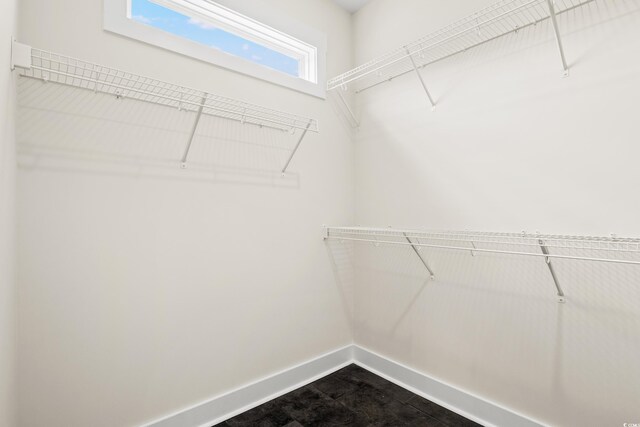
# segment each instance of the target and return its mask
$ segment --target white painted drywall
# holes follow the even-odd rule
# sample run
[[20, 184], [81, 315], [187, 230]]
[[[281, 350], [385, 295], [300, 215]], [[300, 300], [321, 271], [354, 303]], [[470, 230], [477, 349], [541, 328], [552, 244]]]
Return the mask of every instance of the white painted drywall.
[[[356, 97], [363, 124], [356, 140], [356, 221], [359, 225], [502, 231], [527, 231], [640, 236], [638, 184], [640, 69], [640, 2], [601, 0], [559, 18], [572, 77], [564, 79], [550, 24], [544, 23], [425, 69], [423, 76], [439, 106], [433, 113], [416, 77], [409, 74]], [[563, 305], [556, 303], [552, 280], [543, 262], [515, 257], [424, 250], [424, 254], [435, 271], [436, 280], [431, 282], [411, 249], [358, 245], [356, 252], [355, 342], [427, 374], [552, 426], [617, 425], [640, 421], [640, 310], [640, 272], [634, 267], [557, 262], [558, 275], [569, 300]], [[360, 63], [473, 12], [492, 1], [376, 0], [354, 15], [355, 60]]]
[[15, 287], [16, 283], [15, 266], [15, 180], [16, 169], [15, 146], [15, 81], [10, 68], [11, 37], [15, 35], [17, 16], [17, 0], [8, 0], [0, 3], [0, 426], [14, 427], [15, 423], [15, 311]]
[[[291, 165], [291, 174], [282, 179], [278, 173], [297, 137], [270, 133], [203, 118], [191, 155], [192, 168], [183, 171], [177, 166], [194, 118], [178, 111], [61, 88], [56, 85], [21, 79], [19, 83], [19, 135], [20, 167], [18, 181], [19, 303], [19, 420], [21, 426], [134, 426], [161, 418], [351, 342], [349, 286], [334, 279], [348, 273], [347, 258], [329, 257], [321, 238], [322, 223], [350, 223], [354, 221], [353, 152], [350, 133], [333, 109], [333, 104], [102, 31], [102, 2], [98, 0], [23, 0], [20, 5], [21, 41], [38, 47], [318, 119], [323, 132], [307, 136]], [[232, 2], [243, 13], [258, 17], [279, 12], [328, 34], [328, 74], [351, 67], [350, 15], [330, 1], [244, 0]]]

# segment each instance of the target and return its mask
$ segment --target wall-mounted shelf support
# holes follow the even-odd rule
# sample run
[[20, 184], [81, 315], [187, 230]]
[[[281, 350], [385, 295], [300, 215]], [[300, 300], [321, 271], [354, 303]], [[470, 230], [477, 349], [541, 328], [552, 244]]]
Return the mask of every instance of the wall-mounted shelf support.
[[406, 233], [402, 233], [407, 241], [411, 246], [413, 250], [422, 263], [428, 271], [432, 280], [434, 280], [435, 276], [433, 271], [428, 264], [414, 244], [411, 240], [407, 235]]
[[324, 226], [323, 224], [322, 229], [323, 240], [327, 240], [329, 237], [329, 229], [325, 224]]
[[562, 41], [557, 20], [554, 3], [554, 0], [547, 0], [549, 11], [550, 17], [554, 31], [556, 41], [559, 52], [561, 58], [563, 69], [563, 76], [568, 78], [569, 74], [569, 69], [567, 64]]
[[295, 155], [299, 147], [306, 135], [312, 123], [310, 121], [309, 123], [300, 136], [298, 140], [285, 165], [281, 171], [281, 174], [284, 176], [289, 165], [291, 161]]
[[409, 58], [413, 68], [424, 90], [431, 105], [432, 111], [435, 110], [436, 105], [432, 97], [422, 76], [412, 55], [408, 47], [406, 50], [408, 57]]
[[30, 69], [32, 62], [32, 53], [31, 46], [17, 42], [14, 37], [11, 40], [11, 53], [10, 68], [12, 71], [16, 69], [16, 67], [26, 69]]
[[565, 296], [563, 291], [560, 285], [555, 271], [550, 258], [548, 255], [550, 255], [549, 250], [542, 239], [538, 241], [543, 254], [546, 255], [545, 260], [548, 267], [556, 288], [558, 298], [558, 302], [563, 303], [565, 302]]
[[200, 107], [198, 109], [197, 114], [195, 119], [191, 130], [189, 139], [182, 158], [181, 165], [183, 169], [187, 167], [187, 161], [190, 149], [201, 117], [208, 94], [205, 93], [202, 99]]
[[337, 91], [338, 97], [346, 110], [348, 112], [351, 119], [356, 128], [360, 126], [359, 120], [357, 118], [355, 114], [344, 97], [343, 92], [342, 94], [342, 89], [338, 89]]

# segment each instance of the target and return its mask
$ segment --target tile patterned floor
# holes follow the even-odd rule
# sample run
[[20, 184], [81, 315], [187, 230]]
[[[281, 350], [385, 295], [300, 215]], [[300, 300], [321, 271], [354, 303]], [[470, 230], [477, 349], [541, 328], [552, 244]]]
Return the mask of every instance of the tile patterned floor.
[[217, 425], [225, 427], [291, 427], [330, 426], [397, 427], [401, 426], [422, 427], [468, 427], [480, 425], [429, 401], [357, 366], [352, 364], [328, 376]]

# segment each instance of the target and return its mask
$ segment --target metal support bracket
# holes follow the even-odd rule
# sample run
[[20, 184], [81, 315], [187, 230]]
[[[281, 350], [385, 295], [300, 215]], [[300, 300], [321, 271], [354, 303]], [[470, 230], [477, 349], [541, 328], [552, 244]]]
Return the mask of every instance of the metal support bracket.
[[406, 51], [414, 70], [416, 73], [425, 92], [430, 102], [432, 107], [432, 111], [435, 110], [436, 105], [428, 89], [413, 57], [408, 48], [407, 47]]
[[409, 237], [403, 232], [404, 237], [411, 246], [417, 256], [428, 271], [432, 280], [434, 280], [435, 276], [433, 271], [425, 260]]
[[[557, 292], [558, 302], [563, 303], [566, 301], [564, 293], [560, 285], [555, 272], [553, 265], [552, 265], [550, 257], [546, 256], [545, 260], [550, 272], [554, 282]], [[549, 255], [549, 251], [543, 240], [540, 239], [538, 242], [544, 255]]]
[[32, 65], [32, 50], [31, 46], [17, 42], [12, 36], [11, 41], [11, 52], [10, 69], [13, 71], [17, 67], [26, 69], [30, 69]]
[[206, 101], [208, 95], [206, 92], [201, 101], [201, 103], [198, 109], [196, 117], [193, 124], [188, 143], [187, 145], [181, 161], [181, 168], [186, 169], [187, 165], [187, 161], [191, 146], [193, 142], [195, 135]]
[[554, 0], [547, 0], [550, 16], [554, 31], [556, 41], [557, 45], [560, 55], [562, 63], [563, 69], [563, 77], [569, 77], [569, 69], [567, 64], [562, 42], [561, 36], [559, 30], [554, 4]]
[[329, 238], [329, 228], [325, 225], [322, 226], [323, 236], [323, 240], [328, 240]]
[[284, 176], [288, 167], [290, 163], [297, 151], [300, 145], [307, 133], [313, 121], [309, 121], [309, 122], [304, 130], [301, 135], [298, 141], [291, 154], [281, 172], [282, 176]]
[[339, 98], [349, 114], [356, 128], [361, 126], [358, 120], [353, 111], [344, 97], [344, 96], [340, 90], [341, 89], [337, 89], [336, 91], [338, 95]]

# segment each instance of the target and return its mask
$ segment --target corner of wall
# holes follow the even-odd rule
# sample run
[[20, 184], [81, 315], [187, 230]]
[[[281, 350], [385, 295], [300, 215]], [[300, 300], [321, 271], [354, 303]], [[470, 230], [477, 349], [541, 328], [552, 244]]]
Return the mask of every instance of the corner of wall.
[[16, 170], [15, 137], [15, 118], [16, 96], [15, 79], [10, 69], [10, 41], [17, 27], [17, 0], [7, 0], [0, 5], [0, 40], [1, 44], [0, 49], [0, 108], [0, 348], [4, 349], [0, 353], [0, 425], [10, 427], [17, 425], [16, 414], [15, 342], [16, 272], [15, 204]]

